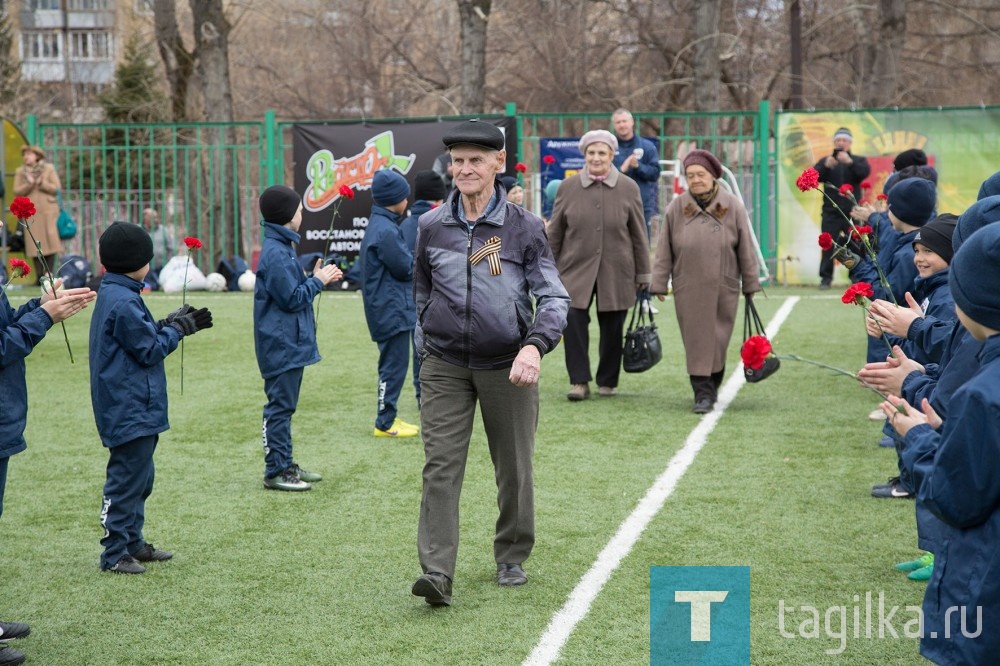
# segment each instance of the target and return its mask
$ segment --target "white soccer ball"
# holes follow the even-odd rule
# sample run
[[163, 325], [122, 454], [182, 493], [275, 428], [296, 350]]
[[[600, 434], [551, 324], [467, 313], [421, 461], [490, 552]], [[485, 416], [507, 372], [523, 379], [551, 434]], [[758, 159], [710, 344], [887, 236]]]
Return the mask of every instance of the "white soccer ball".
[[221, 292], [227, 290], [227, 282], [224, 276], [216, 272], [206, 275], [206, 290], [210, 292]]
[[255, 274], [250, 270], [248, 270], [238, 278], [238, 285], [241, 291], [246, 292], [251, 292], [255, 289], [256, 278]]

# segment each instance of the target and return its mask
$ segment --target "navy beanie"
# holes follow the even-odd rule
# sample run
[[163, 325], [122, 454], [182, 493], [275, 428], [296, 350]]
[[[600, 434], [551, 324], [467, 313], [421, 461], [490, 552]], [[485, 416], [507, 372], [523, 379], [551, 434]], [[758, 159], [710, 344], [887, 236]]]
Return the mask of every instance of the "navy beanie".
[[410, 186], [404, 177], [396, 172], [388, 169], [381, 169], [375, 173], [371, 188], [374, 203], [383, 207], [397, 204], [408, 198], [410, 194]]
[[264, 221], [275, 224], [284, 225], [291, 221], [295, 215], [301, 202], [300, 196], [291, 188], [281, 185], [277, 185], [268, 188], [262, 193], [259, 199], [259, 208]]
[[936, 204], [936, 188], [933, 182], [920, 178], [911, 178], [896, 183], [888, 192], [888, 207], [890, 212], [902, 222], [915, 227], [921, 227], [930, 219]]
[[985, 180], [981, 185], [977, 199], [980, 200], [990, 196], [1000, 195], [1000, 171], [998, 171]]
[[972, 235], [956, 254], [949, 273], [949, 286], [956, 305], [973, 321], [991, 329], [1000, 330], [1000, 266], [1000, 225], [989, 225]]
[[911, 245], [919, 243], [939, 256], [947, 263], [951, 263], [953, 256], [953, 249], [952, 240], [958, 217], [949, 213], [939, 215], [919, 229]]
[[149, 234], [139, 225], [126, 222], [116, 221], [105, 230], [99, 239], [99, 255], [101, 263], [108, 272], [124, 274], [138, 270], [150, 262], [153, 257], [153, 243]]
[[956, 229], [953, 236], [953, 249], [956, 254], [964, 242], [976, 231], [988, 225], [1000, 220], [1000, 194], [980, 199], [973, 204], [960, 215]]
[[414, 199], [418, 200], [433, 201], [442, 200], [446, 198], [447, 194], [444, 182], [440, 176], [432, 170], [419, 171], [415, 176], [413, 192]]

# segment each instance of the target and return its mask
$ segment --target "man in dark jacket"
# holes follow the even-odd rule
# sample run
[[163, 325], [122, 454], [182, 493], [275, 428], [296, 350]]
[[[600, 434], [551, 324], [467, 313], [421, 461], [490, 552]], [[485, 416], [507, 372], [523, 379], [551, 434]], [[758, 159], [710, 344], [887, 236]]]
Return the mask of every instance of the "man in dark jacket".
[[631, 113], [626, 109], [622, 108], [613, 112], [612, 123], [618, 144], [613, 160], [615, 167], [638, 184], [642, 200], [647, 232], [647, 241], [652, 240], [652, 230], [659, 228], [658, 184], [661, 174], [658, 149], [655, 143], [635, 133], [635, 122]]
[[[439, 176], [432, 170], [417, 172], [414, 180], [413, 195], [415, 200], [410, 210], [410, 214], [400, 225], [406, 244], [412, 255], [415, 251], [418, 222], [421, 215], [441, 205], [447, 194], [446, 188]], [[421, 361], [419, 350], [416, 345], [415, 336], [411, 336], [413, 344], [412, 358], [413, 380], [418, 408], [421, 400], [420, 382], [419, 378]]]
[[298, 231], [302, 218], [301, 199], [295, 191], [285, 186], [272, 186], [262, 193], [259, 203], [265, 237], [257, 268], [254, 298], [254, 332], [256, 356], [268, 401], [263, 410], [262, 434], [265, 457], [264, 488], [286, 491], [303, 491], [311, 489], [310, 483], [320, 481], [322, 475], [304, 470], [294, 462], [292, 454], [291, 419], [296, 410], [304, 367], [321, 361], [316, 340], [316, 327], [312, 304], [314, 299], [327, 284], [342, 277], [342, 271], [335, 265], [323, 266], [321, 260], [317, 261], [311, 276], [307, 277], [300, 266], [295, 249], [300, 239]]
[[379, 350], [378, 373], [378, 408], [373, 435], [377, 437], [412, 437], [418, 434], [418, 428], [397, 418], [397, 402], [406, 376], [411, 338], [415, 323], [415, 312], [412, 293], [412, 252], [407, 246], [400, 226], [410, 193], [409, 184], [403, 176], [389, 169], [382, 169], [375, 173], [371, 189], [374, 201], [359, 256], [362, 278], [362, 293], [366, 320], [372, 340], [377, 343]]
[[418, 315], [418, 344], [423, 351], [421, 421], [425, 458], [417, 547], [423, 572], [412, 587], [412, 593], [434, 606], [450, 605], [458, 546], [460, 493], [478, 401], [495, 470], [499, 511], [493, 548], [500, 586], [522, 585], [528, 580], [522, 566], [534, 546], [533, 463], [534, 436], [538, 418], [538, 378], [541, 356], [556, 347], [565, 324], [570, 299], [560, 280], [540, 219], [506, 200], [504, 187], [496, 179], [505, 164], [504, 134], [493, 124], [474, 120], [460, 123], [446, 133], [443, 140], [451, 155], [455, 187], [443, 205], [420, 217], [414, 270], [415, 298]]
[[[850, 198], [839, 193], [841, 186], [848, 184], [853, 192], [855, 201], [862, 199], [861, 186], [862, 181], [869, 176], [871, 169], [866, 157], [850, 153], [853, 138], [849, 129], [841, 127], [836, 131], [833, 138], [834, 146], [832, 154], [819, 160], [814, 167], [819, 174], [819, 180], [823, 185], [826, 196], [823, 197], [821, 220], [821, 231], [828, 233], [840, 244], [844, 244], [849, 238], [850, 225], [846, 217], [850, 215], [854, 203]], [[832, 280], [834, 267], [833, 258], [834, 249], [822, 251], [819, 273], [821, 280], [820, 289], [829, 289]]]

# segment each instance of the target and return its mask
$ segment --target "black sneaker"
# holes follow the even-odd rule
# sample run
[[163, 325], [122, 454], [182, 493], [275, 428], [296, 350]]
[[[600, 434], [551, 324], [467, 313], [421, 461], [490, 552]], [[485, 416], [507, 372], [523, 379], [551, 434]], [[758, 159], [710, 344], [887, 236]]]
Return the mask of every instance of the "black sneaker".
[[19, 622], [0, 622], [0, 640], [11, 640], [25, 637], [30, 634], [30, 629], [27, 624]]
[[0, 666], [15, 666], [24, 663], [25, 657], [20, 651], [2, 644], [0, 644]]
[[171, 552], [156, 549], [152, 544], [147, 543], [144, 547], [132, 555], [134, 559], [140, 562], [149, 562], [170, 560], [173, 556]]
[[286, 469], [281, 472], [275, 477], [265, 477], [263, 482], [264, 488], [269, 489], [288, 491], [309, 491], [312, 487], [310, 484], [303, 481], [290, 469]]
[[297, 463], [294, 463], [287, 469], [297, 476], [300, 480], [308, 483], [312, 483], [321, 481], [322, 477], [320, 474], [302, 469]]
[[112, 573], [123, 574], [142, 574], [147, 570], [130, 555], [125, 555], [114, 565], [104, 570]]
[[890, 483], [873, 486], [871, 493], [872, 497], [881, 498], [913, 499], [914, 495], [901, 486], [899, 476], [889, 480]]

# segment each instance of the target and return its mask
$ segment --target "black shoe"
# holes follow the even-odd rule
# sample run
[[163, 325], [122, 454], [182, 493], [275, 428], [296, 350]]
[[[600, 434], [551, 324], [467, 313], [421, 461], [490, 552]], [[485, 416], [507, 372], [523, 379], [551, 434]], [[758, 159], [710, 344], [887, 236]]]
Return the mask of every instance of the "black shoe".
[[19, 622], [0, 622], [0, 640], [11, 640], [25, 637], [30, 634], [30, 629], [27, 624]]
[[125, 555], [114, 565], [105, 569], [108, 572], [120, 574], [141, 574], [147, 570], [141, 565], [130, 555]]
[[147, 543], [144, 547], [131, 556], [139, 562], [149, 562], [170, 560], [173, 556], [171, 552], [156, 549], [152, 544]]
[[527, 576], [520, 564], [515, 564], [497, 563], [497, 581], [500, 586], [519, 586], [527, 583]]
[[696, 401], [693, 407], [692, 412], [696, 414], [706, 414], [712, 411], [715, 402], [708, 398], [701, 398]]
[[0, 666], [15, 666], [24, 663], [25, 657], [21, 652], [13, 648], [0, 644]]
[[412, 588], [412, 594], [416, 596], [424, 597], [425, 602], [433, 606], [450, 606], [452, 598], [452, 581], [446, 575], [436, 572], [430, 572], [423, 575], [417, 579]]
[[890, 483], [873, 486], [871, 493], [872, 497], [881, 498], [914, 499], [914, 495], [906, 489], [902, 487], [899, 477], [895, 477], [888, 482]]
[[819, 285], [819, 290], [829, 290], [831, 287], [831, 283], [827, 281], [822, 281]]

